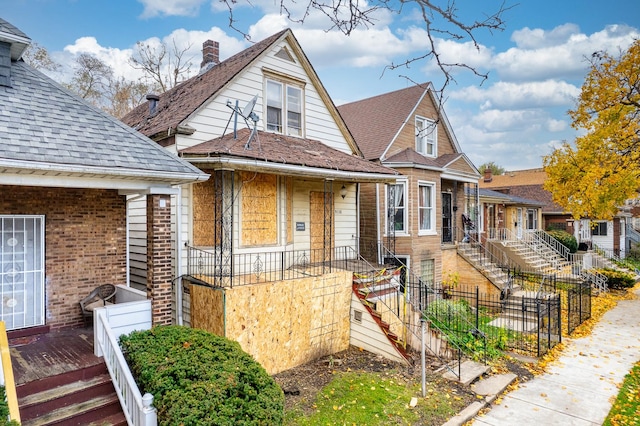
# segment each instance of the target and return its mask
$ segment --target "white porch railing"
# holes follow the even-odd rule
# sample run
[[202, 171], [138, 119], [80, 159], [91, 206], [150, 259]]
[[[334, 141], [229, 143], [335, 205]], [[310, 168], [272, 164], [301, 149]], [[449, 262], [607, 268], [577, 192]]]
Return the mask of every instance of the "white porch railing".
[[[94, 351], [96, 356], [103, 356], [127, 421], [128, 425], [139, 426], [157, 426], [157, 414], [153, 405], [153, 395], [148, 393], [143, 396], [137, 386], [121, 351], [118, 342], [119, 336], [135, 330], [146, 330], [151, 328], [151, 300], [141, 300], [132, 302], [118, 303], [94, 310]], [[137, 291], [126, 287], [119, 287], [118, 291], [126, 299], [131, 299], [130, 290]], [[116, 294], [116, 303], [119, 298]]]

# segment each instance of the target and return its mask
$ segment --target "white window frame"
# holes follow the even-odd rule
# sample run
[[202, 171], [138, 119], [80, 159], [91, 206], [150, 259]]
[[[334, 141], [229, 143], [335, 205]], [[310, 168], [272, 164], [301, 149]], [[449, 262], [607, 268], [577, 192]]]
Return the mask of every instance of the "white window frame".
[[415, 121], [416, 145], [416, 151], [424, 156], [433, 158], [437, 157], [437, 123], [433, 120], [420, 116], [416, 116]]
[[[265, 78], [265, 118], [264, 122], [266, 131], [283, 134], [296, 137], [304, 137], [304, 88], [300, 85], [278, 80], [271, 78]], [[279, 122], [271, 122], [270, 117], [274, 114], [270, 114], [273, 108], [279, 109]], [[279, 99], [274, 99], [273, 92], [270, 88], [279, 87]], [[298, 114], [299, 118], [297, 126], [293, 126], [292, 114]], [[298, 96], [292, 96], [297, 92]]]
[[[402, 184], [403, 190], [403, 207], [402, 205], [403, 213], [403, 229], [395, 229], [395, 236], [402, 235], [408, 235], [408, 208], [407, 203], [408, 185], [408, 181], [404, 180], [397, 180], [394, 186], [396, 187]], [[385, 227], [386, 233], [388, 236], [391, 232], [390, 230], [388, 206], [389, 208], [389, 189], [391, 185], [385, 185], [385, 204], [384, 208], [385, 214]]]
[[[427, 181], [418, 181], [417, 205], [418, 221], [418, 235], [437, 235], [436, 224], [436, 183]], [[430, 195], [430, 206], [421, 206], [421, 190], [426, 187], [431, 188]], [[421, 221], [422, 217], [422, 210], [429, 209], [429, 217], [430, 227], [423, 230]]]

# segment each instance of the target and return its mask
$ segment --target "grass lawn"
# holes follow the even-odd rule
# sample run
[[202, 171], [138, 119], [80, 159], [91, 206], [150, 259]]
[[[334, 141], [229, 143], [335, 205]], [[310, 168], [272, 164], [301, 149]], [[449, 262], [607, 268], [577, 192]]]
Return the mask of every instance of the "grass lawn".
[[603, 425], [606, 426], [623, 426], [640, 425], [640, 361], [633, 368], [629, 374], [625, 378], [619, 394], [612, 407], [612, 408]]
[[[300, 407], [294, 407], [286, 412], [285, 425], [365, 425], [369, 426], [398, 425], [441, 425], [469, 404], [470, 395], [464, 394], [442, 382], [436, 383], [432, 382], [428, 383], [426, 397], [422, 399], [420, 383], [402, 380], [397, 376], [378, 372], [342, 372], [336, 374], [333, 380], [318, 393], [310, 409], [307, 413]], [[411, 402], [413, 397], [415, 406]]]

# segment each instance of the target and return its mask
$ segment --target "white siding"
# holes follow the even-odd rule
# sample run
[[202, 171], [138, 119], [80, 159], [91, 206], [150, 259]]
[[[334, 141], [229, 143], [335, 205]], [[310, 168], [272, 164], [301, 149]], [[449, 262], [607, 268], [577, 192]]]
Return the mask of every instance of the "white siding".
[[[371, 315], [354, 294], [352, 294], [351, 305], [351, 317], [350, 344], [376, 354], [397, 362], [406, 363], [408, 362], [391, 343], [385, 334], [380, 328]], [[361, 321], [359, 322], [354, 319], [354, 312], [358, 311], [361, 315]]]
[[[226, 106], [228, 101], [235, 105], [236, 100], [241, 110], [257, 94], [258, 98], [254, 111], [259, 117], [258, 130], [265, 130], [265, 111], [263, 107], [265, 97], [263, 68], [275, 70], [299, 80], [306, 82], [304, 89], [305, 98], [304, 103], [305, 112], [304, 120], [307, 138], [318, 140], [331, 147], [350, 154], [351, 150], [328, 109], [298, 60], [294, 63], [273, 56], [284, 46], [290, 45], [285, 41], [277, 45], [252, 66], [236, 77], [215, 99], [192, 116], [188, 124], [197, 130], [192, 136], [178, 136], [176, 149], [183, 149], [223, 135], [225, 128], [229, 122], [227, 133], [233, 131], [233, 120], [229, 123], [232, 110]], [[238, 117], [238, 129], [246, 127], [243, 119]], [[289, 47], [289, 52], [294, 51]]]

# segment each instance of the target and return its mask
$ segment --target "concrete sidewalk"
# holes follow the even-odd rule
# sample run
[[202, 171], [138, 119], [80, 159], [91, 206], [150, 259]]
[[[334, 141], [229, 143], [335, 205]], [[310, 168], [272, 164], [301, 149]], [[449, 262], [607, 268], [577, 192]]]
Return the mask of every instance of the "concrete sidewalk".
[[[475, 426], [492, 425], [524, 426], [531, 425], [601, 425], [608, 414], [625, 376], [640, 358], [640, 299], [620, 301], [616, 307], [606, 313], [589, 336], [573, 339], [564, 339], [565, 348], [557, 361], [550, 365], [545, 373], [520, 385], [518, 389], [505, 395], [499, 405], [494, 405], [486, 414], [476, 416], [473, 421]], [[640, 297], [640, 290], [636, 290], [635, 294]]]

